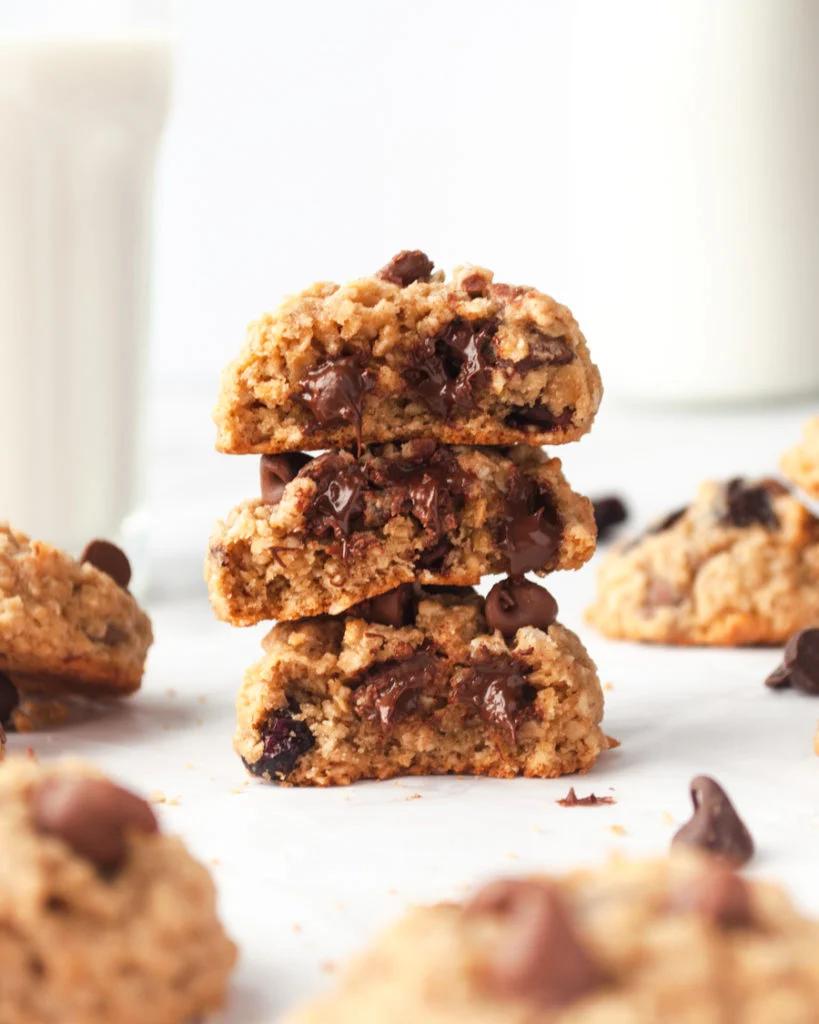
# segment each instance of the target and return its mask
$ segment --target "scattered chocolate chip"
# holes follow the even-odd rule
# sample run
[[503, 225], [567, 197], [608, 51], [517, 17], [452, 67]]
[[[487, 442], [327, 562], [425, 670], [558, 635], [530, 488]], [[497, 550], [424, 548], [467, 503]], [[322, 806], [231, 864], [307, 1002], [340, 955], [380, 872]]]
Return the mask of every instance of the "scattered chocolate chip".
[[417, 711], [420, 694], [433, 685], [440, 672], [440, 660], [428, 651], [420, 650], [403, 660], [380, 664], [366, 674], [354, 695], [355, 710], [362, 719], [379, 723], [385, 731], [396, 721]]
[[548, 407], [537, 404], [532, 406], [522, 406], [517, 408], [505, 417], [505, 423], [516, 429], [524, 429], [528, 427], [536, 427], [539, 431], [560, 430], [572, 425], [575, 407], [566, 407], [559, 413], [555, 414]]
[[741, 478], [735, 478], [727, 483], [725, 489], [726, 510], [722, 521], [727, 525], [739, 527], [748, 527], [754, 525], [761, 525], [770, 530], [779, 529], [779, 520], [772, 506], [770, 490], [762, 484], [750, 486]]
[[750, 860], [754, 852], [754, 844], [751, 836], [721, 786], [712, 777], [698, 776], [691, 781], [691, 796], [694, 808], [694, 815], [674, 836], [672, 845], [683, 844], [704, 850], [735, 866], [741, 866]]
[[650, 525], [646, 531], [646, 535], [654, 535], [665, 531], [673, 527], [685, 514], [688, 510], [688, 506], [684, 506], [673, 511]]
[[545, 1010], [565, 1006], [600, 988], [606, 981], [605, 972], [584, 945], [573, 924], [570, 911], [556, 887], [546, 882], [508, 880], [491, 884], [481, 890], [465, 908], [467, 915], [493, 914], [501, 917], [503, 926], [499, 942], [481, 971], [481, 979], [489, 991], [498, 996], [529, 1000]]
[[294, 707], [286, 707], [275, 711], [262, 731], [263, 752], [261, 757], [253, 763], [244, 762], [250, 773], [260, 776], [268, 775], [283, 781], [291, 773], [300, 757], [314, 746], [315, 740], [307, 724], [303, 721], [293, 717]]
[[123, 551], [112, 543], [101, 539], [91, 540], [80, 556], [80, 562], [89, 564], [108, 575], [123, 589], [127, 589], [131, 579], [131, 568], [129, 560]]
[[19, 694], [11, 679], [0, 671], [0, 725], [7, 726], [10, 724], [12, 714], [19, 703]]
[[455, 406], [470, 409], [475, 407], [474, 391], [484, 386], [494, 359], [493, 339], [498, 327], [498, 321], [490, 319], [470, 321], [458, 316], [434, 335], [420, 340], [410, 358], [403, 376], [410, 392], [423, 401], [436, 416], [447, 417]]
[[531, 570], [543, 570], [551, 568], [562, 538], [562, 524], [551, 494], [542, 490], [534, 480], [516, 472], [509, 482], [506, 507], [499, 519], [498, 543], [508, 562], [507, 570], [510, 576], [521, 576]]
[[377, 276], [401, 287], [405, 287], [419, 280], [428, 280], [434, 269], [434, 263], [421, 250], [404, 250], [397, 254], [378, 272]]
[[766, 685], [773, 688], [790, 686], [810, 695], [819, 695], [819, 628], [806, 628], [795, 633], [787, 642], [784, 652], [783, 664], [776, 668], [766, 680]]
[[361, 438], [361, 420], [364, 395], [374, 387], [373, 374], [368, 370], [363, 370], [355, 357], [347, 356], [325, 362], [307, 373], [301, 382], [299, 398], [309, 409], [317, 423], [323, 426], [331, 426], [347, 423], [354, 425], [360, 448]]
[[262, 455], [260, 462], [260, 475], [261, 497], [263, 503], [276, 506], [281, 500], [286, 484], [294, 479], [302, 467], [312, 461], [312, 457], [304, 453], [289, 453], [276, 455]]
[[727, 930], [750, 928], [754, 922], [750, 888], [745, 881], [726, 866], [718, 863], [707, 865], [702, 873], [678, 887], [670, 894], [669, 907], [673, 912], [699, 914], [714, 926]]
[[521, 577], [515, 577], [501, 581], [493, 586], [486, 597], [484, 608], [484, 613], [489, 631], [499, 630], [506, 639], [513, 638], [519, 629], [528, 625], [544, 631], [555, 622], [558, 610], [556, 601], [546, 589]]
[[85, 858], [101, 871], [116, 870], [127, 858], [129, 833], [136, 832], [150, 834], [158, 832], [158, 824], [150, 806], [138, 796], [106, 780], [89, 778], [65, 778], [53, 777], [35, 786], [31, 794], [32, 815], [36, 826], [40, 831], [61, 839], [78, 855]]
[[563, 798], [556, 801], [560, 806], [567, 807], [571, 807], [586, 806], [590, 807], [615, 804], [616, 802], [614, 798], [610, 796], [598, 796], [593, 793], [581, 798], [577, 797], [574, 787], [571, 787], [567, 795]]
[[613, 495], [593, 500], [594, 515], [598, 536], [598, 542], [604, 542], [608, 540], [614, 528], [624, 522], [628, 517], [628, 511], [622, 499]]
[[413, 584], [405, 583], [392, 590], [368, 599], [350, 608], [346, 614], [351, 617], [359, 617], [370, 623], [376, 623], [398, 628], [412, 624], [415, 620], [416, 600]]
[[525, 710], [531, 706], [535, 695], [535, 689], [526, 682], [525, 675], [528, 670], [527, 666], [501, 654], [483, 662], [473, 663], [454, 689], [453, 697], [456, 701], [473, 704], [478, 710], [482, 718], [492, 726], [503, 733], [510, 746], [515, 746], [518, 726]]

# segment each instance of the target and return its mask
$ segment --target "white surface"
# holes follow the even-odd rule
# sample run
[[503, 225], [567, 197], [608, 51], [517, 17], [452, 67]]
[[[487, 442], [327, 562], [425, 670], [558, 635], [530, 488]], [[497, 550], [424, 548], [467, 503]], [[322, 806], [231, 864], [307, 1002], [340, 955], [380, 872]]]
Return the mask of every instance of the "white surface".
[[148, 308], [154, 159], [169, 100], [172, 47], [168, 37], [4, 36], [0, 9], [0, 290], [0, 434], [15, 441], [0, 448], [1, 513], [19, 528], [78, 554], [89, 536], [116, 536], [144, 493], [142, 430], [148, 357]]
[[[582, 625], [581, 611], [593, 592], [594, 568], [552, 577], [550, 586], [561, 604], [561, 621], [578, 630], [613, 689], [607, 693], [606, 730], [623, 743], [585, 777], [557, 780], [413, 779], [322, 791], [287, 790], [248, 780], [230, 745], [234, 721], [233, 700], [244, 669], [256, 656], [263, 629], [233, 630], [212, 620], [199, 578], [208, 520], [246, 493], [257, 461], [212, 457], [199, 433], [211, 433], [191, 412], [210, 400], [204, 392], [187, 404], [177, 390], [154, 410], [159, 435], [173, 436], [183, 455], [169, 447], [155, 464], [162, 513], [156, 533], [158, 594], [152, 608], [157, 639], [143, 693], [103, 719], [49, 736], [11, 736], [12, 749], [31, 743], [42, 758], [65, 752], [86, 756], [146, 794], [156, 789], [180, 802], [159, 807], [165, 829], [180, 832], [200, 858], [213, 862], [225, 922], [242, 949], [231, 1004], [221, 1024], [272, 1024], [286, 1007], [333, 982], [321, 966], [344, 959], [411, 901], [460, 896], [470, 884], [492, 876], [599, 862], [612, 852], [662, 854], [690, 808], [686, 785], [695, 773], [710, 772], [724, 783], [750, 827], [760, 851], [751, 871], [779, 879], [818, 915], [819, 761], [811, 751], [819, 701], [793, 693], [771, 693], [761, 682], [778, 659], [778, 651], [674, 650], [606, 642]], [[589, 439], [563, 450], [571, 481], [590, 494], [616, 489], [632, 498], [639, 521], [685, 500], [701, 476], [774, 471], [778, 452], [795, 438], [809, 408], [801, 407], [705, 417], [653, 416], [607, 408]], [[614, 794], [614, 807], [564, 809], [555, 803], [574, 784], [580, 793]]]

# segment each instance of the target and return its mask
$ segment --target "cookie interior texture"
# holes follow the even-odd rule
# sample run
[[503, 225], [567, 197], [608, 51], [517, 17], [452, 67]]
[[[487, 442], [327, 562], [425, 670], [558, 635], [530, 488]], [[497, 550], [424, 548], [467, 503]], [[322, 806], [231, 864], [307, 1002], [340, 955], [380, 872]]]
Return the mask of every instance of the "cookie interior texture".
[[802, 489], [813, 498], [819, 498], [819, 417], [814, 417], [807, 422], [804, 428], [802, 441], [784, 454], [781, 461], [781, 470], [791, 482]]
[[361, 778], [386, 778], [409, 774], [472, 773], [503, 777], [519, 775], [549, 777], [589, 769], [609, 743], [600, 728], [604, 700], [594, 665], [576, 635], [555, 622], [545, 630], [523, 625], [510, 640], [487, 628], [483, 599], [469, 588], [421, 589], [405, 626], [366, 620], [360, 610], [277, 625], [264, 639], [265, 656], [248, 671], [238, 699], [237, 751], [251, 772], [274, 781], [306, 785], [346, 784]]
[[252, 324], [243, 351], [225, 370], [215, 414], [218, 450], [234, 453], [272, 453], [434, 437], [447, 444], [553, 444], [576, 440], [590, 429], [602, 395], [599, 372], [590, 358], [586, 342], [569, 310], [534, 288], [493, 283], [492, 273], [479, 267], [459, 267], [450, 282], [433, 270], [423, 253], [411, 274], [396, 274], [389, 269], [343, 286], [321, 282], [285, 300], [281, 307]]
[[560, 879], [522, 879], [490, 884], [464, 905], [451, 903], [413, 909], [347, 970], [336, 990], [287, 1017], [288, 1024], [407, 1022], [421, 1020], [439, 1024], [465, 1020], [487, 1024], [600, 1024], [611, 1021], [704, 1021], [761, 1022], [814, 1020], [819, 997], [819, 924], [803, 918], [780, 889], [760, 882], [748, 882], [712, 861], [696, 856], [646, 862], [618, 860], [599, 870], [575, 873]]
[[[268, 619], [289, 620], [322, 613], [339, 613], [361, 600], [413, 580], [432, 584], [472, 585], [487, 573], [543, 571], [578, 568], [593, 554], [596, 534], [591, 502], [573, 492], [563, 476], [560, 462], [533, 448], [445, 447], [429, 441], [415, 441], [402, 445], [372, 446], [357, 457], [350, 452], [330, 452], [300, 466], [289, 481], [266, 482], [277, 498], [275, 505], [259, 500], [243, 503], [213, 529], [206, 566], [211, 601], [218, 616], [238, 626]], [[287, 477], [287, 470], [277, 465], [269, 468]]]
[[732, 646], [747, 644], [781, 644], [802, 627], [819, 624], [819, 520], [779, 482], [767, 479], [758, 481], [736, 479], [723, 483], [705, 482], [690, 506], [674, 511], [635, 540], [620, 543], [608, 554], [599, 571], [596, 600], [588, 612], [589, 621], [610, 637], [675, 644], [702, 644]]

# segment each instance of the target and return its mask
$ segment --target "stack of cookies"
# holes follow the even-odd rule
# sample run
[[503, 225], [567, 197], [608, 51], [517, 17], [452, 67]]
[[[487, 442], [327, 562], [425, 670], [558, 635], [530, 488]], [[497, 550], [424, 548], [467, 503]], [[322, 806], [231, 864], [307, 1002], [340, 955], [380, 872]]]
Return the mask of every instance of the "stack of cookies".
[[[573, 441], [589, 430], [601, 398], [600, 376], [570, 311], [534, 289], [494, 283], [490, 271], [465, 266], [446, 282], [424, 253], [404, 251], [375, 275], [345, 285], [317, 283], [252, 325], [244, 349], [225, 371], [215, 416], [220, 452], [261, 455], [261, 497], [240, 504], [212, 532], [206, 566], [211, 602], [218, 617], [238, 627], [278, 619], [263, 643], [264, 655], [247, 673], [238, 701], [237, 750], [250, 772], [269, 780], [304, 785], [347, 783], [360, 779], [449, 772], [549, 777], [589, 768], [608, 744], [600, 728], [603, 700], [595, 666], [576, 636], [556, 622], [557, 605], [547, 591], [524, 576], [581, 567], [593, 555], [596, 535], [591, 502], [571, 490], [556, 460], [539, 447]], [[472, 589], [484, 574], [509, 574], [483, 598]]]

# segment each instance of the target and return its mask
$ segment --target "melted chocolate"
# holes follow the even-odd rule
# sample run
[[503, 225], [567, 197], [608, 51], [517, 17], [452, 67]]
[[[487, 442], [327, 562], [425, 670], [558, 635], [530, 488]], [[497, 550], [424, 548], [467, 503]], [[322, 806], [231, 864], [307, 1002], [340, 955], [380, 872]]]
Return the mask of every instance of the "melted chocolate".
[[769, 487], [765, 485], [748, 486], [740, 477], [728, 482], [725, 489], [726, 509], [723, 519], [724, 524], [743, 528], [760, 524], [769, 530], [779, 529], [779, 520], [773, 508]]
[[293, 480], [300, 470], [311, 461], [311, 456], [303, 453], [290, 453], [274, 455], [262, 455], [260, 462], [260, 476], [261, 498], [263, 503], [276, 506], [281, 500], [286, 484]]
[[533, 570], [549, 569], [559, 546], [562, 534], [562, 524], [551, 495], [541, 490], [534, 480], [516, 472], [511, 480], [507, 498], [507, 506], [501, 518], [498, 543], [508, 562], [508, 571], [511, 576], [519, 576]]
[[376, 623], [398, 628], [414, 623], [417, 604], [413, 583], [405, 583], [392, 590], [368, 599], [350, 608], [346, 614], [351, 617], [359, 617], [370, 623]]
[[521, 406], [506, 416], [505, 422], [508, 426], [518, 429], [524, 429], [531, 426], [537, 428], [542, 431], [563, 429], [573, 424], [574, 407], [566, 407], [559, 414], [555, 414], [545, 406], [541, 405], [533, 406]]
[[355, 357], [347, 357], [326, 361], [307, 373], [301, 383], [301, 392], [298, 397], [307, 406], [317, 423], [322, 426], [336, 426], [347, 423], [354, 425], [360, 448], [361, 440], [361, 423], [363, 399], [365, 394], [375, 386], [372, 373], [361, 368]]
[[[409, 457], [391, 459], [385, 470], [385, 480], [395, 488], [393, 500], [394, 515], [407, 510], [418, 519], [424, 527], [436, 537], [446, 530], [453, 529], [458, 525], [454, 514], [455, 506], [462, 502], [467, 479], [457, 460], [446, 447], [438, 447], [432, 442], [415, 442]], [[403, 508], [407, 503], [410, 508]]]
[[363, 516], [364, 508], [362, 492], [366, 485], [365, 477], [358, 463], [340, 454], [330, 453], [312, 461], [307, 473], [315, 480], [317, 489], [311, 505], [305, 514], [307, 520], [314, 533], [321, 535], [329, 531], [342, 542], [345, 558], [347, 550], [347, 541], [354, 528], [355, 520]]
[[478, 710], [482, 718], [495, 728], [502, 732], [511, 746], [515, 745], [517, 728], [522, 714], [533, 701], [535, 691], [525, 680], [526, 667], [506, 656], [501, 655], [480, 663], [473, 664], [455, 689], [455, 700], [473, 704]]
[[417, 711], [419, 695], [434, 683], [439, 673], [439, 659], [427, 651], [419, 650], [407, 659], [383, 664], [367, 673], [354, 695], [355, 710], [361, 718], [380, 725], [385, 732], [398, 720]]
[[471, 321], [458, 317], [436, 334], [420, 341], [411, 357], [410, 364], [404, 373], [404, 379], [413, 394], [422, 400], [436, 416], [446, 418], [454, 407], [470, 409], [475, 407], [474, 390], [485, 385], [488, 373], [494, 361], [494, 349], [492, 341], [499, 324], [493, 319]]

